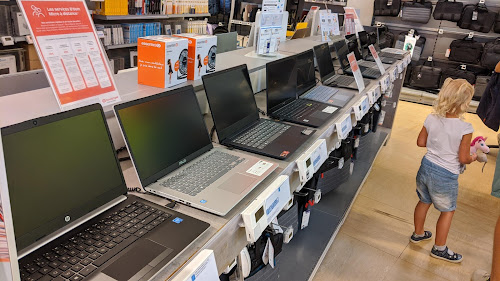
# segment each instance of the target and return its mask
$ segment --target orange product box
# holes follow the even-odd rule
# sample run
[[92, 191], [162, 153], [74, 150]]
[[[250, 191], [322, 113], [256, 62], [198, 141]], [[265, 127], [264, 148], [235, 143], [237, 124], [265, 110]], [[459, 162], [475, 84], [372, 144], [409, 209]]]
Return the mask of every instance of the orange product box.
[[202, 35], [186, 33], [181, 34], [176, 34], [172, 36], [174, 36], [188, 39], [188, 80], [195, 80], [200, 79], [204, 75], [208, 73], [215, 72], [215, 64], [217, 49], [217, 37], [212, 35]]
[[150, 36], [138, 38], [137, 58], [138, 76], [138, 83], [161, 88], [167, 88], [187, 81], [188, 70], [188, 39], [180, 38], [164, 35]]

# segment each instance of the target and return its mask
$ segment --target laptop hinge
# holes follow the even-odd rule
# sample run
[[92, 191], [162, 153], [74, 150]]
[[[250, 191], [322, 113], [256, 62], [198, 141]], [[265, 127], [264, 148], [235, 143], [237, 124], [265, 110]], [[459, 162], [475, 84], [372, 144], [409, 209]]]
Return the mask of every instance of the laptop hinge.
[[127, 199], [126, 195], [121, 195], [108, 203], [98, 208], [84, 216], [75, 221], [71, 224], [64, 227], [56, 231], [27, 247], [21, 251], [18, 252], [18, 260], [26, 256], [47, 244], [56, 239], [69, 232], [92, 219]]

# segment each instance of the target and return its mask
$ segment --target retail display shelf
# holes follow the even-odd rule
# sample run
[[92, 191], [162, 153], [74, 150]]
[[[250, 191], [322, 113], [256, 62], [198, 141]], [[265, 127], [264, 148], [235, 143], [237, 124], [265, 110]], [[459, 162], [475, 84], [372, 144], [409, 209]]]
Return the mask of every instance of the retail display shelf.
[[98, 15], [93, 15], [94, 19], [99, 20], [142, 20], [161, 19], [182, 18], [203, 17], [209, 17], [210, 15], [209, 13], [206, 13], [202, 14], [177, 14], [161, 15], [157, 14], [153, 15], [118, 15], [114, 16]]
[[251, 26], [255, 23], [253, 22], [249, 22], [238, 20], [231, 20], [231, 23], [234, 24], [240, 25]]
[[324, 4], [331, 5], [335, 5], [346, 6], [347, 4], [347, 2], [328, 1], [324, 1], [320, 0], [319, 1], [311, 0], [305, 0], [306, 3]]
[[[25, 42], [27, 41], [25, 36], [12, 36], [12, 38], [14, 42], [14, 43]], [[4, 45], [1, 42], [0, 40], [0, 45]], [[6, 45], [9, 46], [13, 46], [11, 45]]]
[[137, 43], [131, 43], [129, 44], [112, 45], [106, 46], [105, 47], [106, 50], [117, 49], [124, 48], [137, 47]]
[[[428, 105], [433, 105], [436, 98], [437, 98], [437, 94], [430, 93], [422, 90], [419, 90], [406, 87], [401, 88], [400, 100], [405, 101], [413, 102]], [[471, 101], [468, 111], [470, 113], [476, 113], [477, 108], [480, 102], [476, 101]]]
[[464, 36], [468, 35], [472, 32], [474, 37], [489, 39], [495, 39], [499, 37], [499, 34], [495, 33], [486, 33], [472, 31], [465, 29], [450, 27], [441, 27], [442, 32], [443, 30], [443, 34], [445, 34], [464, 35]]

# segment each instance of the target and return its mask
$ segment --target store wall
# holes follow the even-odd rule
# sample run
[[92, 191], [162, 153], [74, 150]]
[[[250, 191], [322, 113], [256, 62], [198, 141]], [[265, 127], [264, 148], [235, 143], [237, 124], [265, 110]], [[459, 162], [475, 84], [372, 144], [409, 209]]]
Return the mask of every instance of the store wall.
[[371, 25], [373, 12], [374, 2], [373, 0], [348, 0], [347, 5], [348, 7], [352, 7], [359, 10], [360, 11], [360, 15], [361, 23], [366, 26], [370, 26]]

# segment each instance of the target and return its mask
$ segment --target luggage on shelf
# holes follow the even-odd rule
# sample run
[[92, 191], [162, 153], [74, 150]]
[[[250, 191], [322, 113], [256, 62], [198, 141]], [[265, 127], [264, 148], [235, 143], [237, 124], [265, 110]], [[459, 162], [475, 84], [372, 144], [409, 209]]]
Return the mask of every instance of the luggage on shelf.
[[480, 32], [487, 33], [491, 30], [493, 25], [496, 21], [497, 13], [488, 9], [485, 4], [470, 4], [465, 6], [462, 11], [461, 17], [457, 24], [460, 28], [467, 29]]
[[424, 64], [413, 67], [411, 73], [411, 77], [409, 82], [410, 86], [425, 89], [438, 89], [440, 85], [440, 80], [442, 72], [441, 68], [435, 67], [433, 61], [429, 62], [430, 66], [426, 66], [427, 60]]
[[413, 2], [404, 2], [402, 9], [402, 20], [404, 21], [421, 23], [425, 23], [429, 22], [431, 16], [432, 10], [432, 3], [428, 1], [422, 0], [413, 0]]
[[[421, 36], [419, 36], [415, 45], [412, 57], [412, 61], [416, 61], [420, 60], [420, 56], [421, 56], [425, 45], [426, 39], [425, 37]], [[395, 46], [395, 48], [400, 49], [404, 49], [404, 44], [406, 37], [409, 33], [407, 32], [403, 32], [398, 35], [398, 37]], [[416, 36], [418, 36], [418, 33], [415, 29], [414, 34]]]
[[399, 14], [401, 7], [401, 0], [375, 0], [374, 3], [374, 16], [390, 16], [397, 17]]
[[378, 44], [380, 49], [388, 48], [392, 48], [394, 44], [395, 36], [392, 32], [389, 31], [387, 27], [383, 26], [385, 27], [382, 27], [378, 28], [379, 37], [379, 41]]
[[450, 68], [443, 70], [441, 78], [440, 86], [442, 86], [445, 80], [449, 77], [453, 79], [463, 79], [467, 80], [470, 84], [474, 85], [476, 80], [476, 76], [473, 72], [461, 69], [461, 65], [457, 68]]
[[489, 76], [477, 76], [475, 85], [474, 86], [474, 93], [473, 100], [479, 101], [481, 98], [486, 89], [486, 87], [491, 77]]
[[491, 42], [485, 43], [482, 57], [481, 58], [481, 63], [480, 61], [481, 66], [491, 70], [495, 69], [496, 64], [500, 61], [500, 37]]
[[450, 0], [439, 0], [436, 4], [433, 14], [433, 18], [437, 20], [445, 20], [454, 22], [458, 22], [461, 16], [462, 11], [463, 7], [463, 3], [459, 2], [456, 2], [456, 0], [448, 1]]
[[454, 40], [450, 45], [450, 51], [449, 60], [473, 64], [479, 64], [483, 51], [483, 44], [476, 41], [468, 36], [463, 39]]

